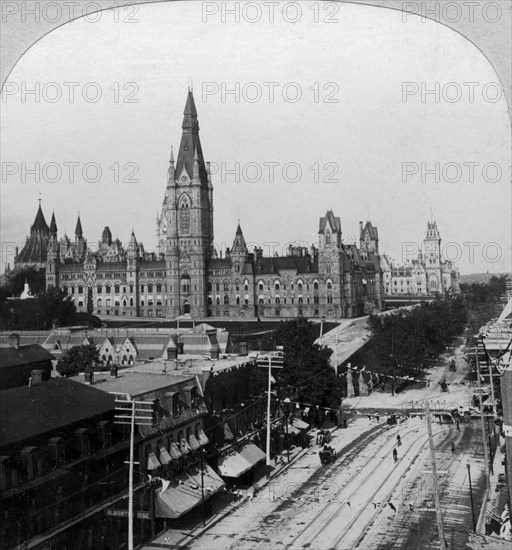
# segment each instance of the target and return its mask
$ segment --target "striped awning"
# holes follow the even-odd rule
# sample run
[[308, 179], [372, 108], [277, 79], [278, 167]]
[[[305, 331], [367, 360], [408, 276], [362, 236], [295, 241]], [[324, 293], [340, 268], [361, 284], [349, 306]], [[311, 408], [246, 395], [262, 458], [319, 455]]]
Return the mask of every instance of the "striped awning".
[[156, 507], [156, 517], [173, 518], [177, 518], [183, 515], [196, 506], [200, 505], [202, 501], [202, 487], [204, 487], [204, 496], [205, 500], [226, 485], [207, 463], [204, 463], [202, 475], [200, 467], [192, 468], [186, 472], [182, 472], [173, 477], [170, 481], [165, 491], [157, 492]]
[[230, 477], [239, 477], [249, 470], [252, 467], [250, 463], [245, 460], [238, 452], [234, 452], [226, 456], [220, 458], [218, 464], [218, 468], [221, 476]]
[[170, 463], [172, 460], [172, 458], [164, 446], [160, 447], [160, 452], [159, 459], [161, 463], [165, 465]]
[[240, 455], [253, 467], [258, 463], [266, 458], [265, 453], [258, 447], [253, 443], [249, 443], [243, 447], [240, 451]]
[[182, 454], [179, 448], [178, 444], [173, 442], [172, 444], [171, 442], [169, 449], [171, 457], [176, 460], [182, 457]]
[[161, 467], [161, 463], [160, 462], [154, 453], [149, 453], [147, 466], [147, 470], [153, 471]]
[[191, 450], [192, 450], [187, 441], [185, 438], [183, 438], [180, 443], [180, 450], [183, 455], [185, 455], [191, 452]]
[[200, 445], [194, 434], [193, 434], [189, 436], [188, 444], [189, 443], [191, 449], [194, 451], [200, 448]]
[[224, 427], [224, 438], [226, 441], [230, 441], [234, 440], [234, 437], [232, 432], [227, 422], [225, 422]]
[[209, 442], [208, 438], [207, 437], [202, 429], [200, 429], [198, 433], [198, 438], [199, 444], [203, 446], [208, 444]]

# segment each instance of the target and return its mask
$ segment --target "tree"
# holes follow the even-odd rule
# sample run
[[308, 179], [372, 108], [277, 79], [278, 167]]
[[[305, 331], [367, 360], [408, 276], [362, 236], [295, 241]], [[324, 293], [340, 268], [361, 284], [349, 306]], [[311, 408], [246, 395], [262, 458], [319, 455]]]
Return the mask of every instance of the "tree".
[[62, 357], [58, 360], [56, 368], [58, 373], [64, 377], [74, 376], [82, 372], [93, 372], [95, 364], [99, 363], [99, 353], [95, 344], [90, 343], [85, 345], [75, 346], [66, 351]]
[[92, 314], [94, 310], [93, 299], [92, 295], [92, 291], [91, 287], [87, 287], [87, 312], [88, 314]]
[[332, 350], [318, 346], [314, 342], [316, 338], [315, 327], [305, 319], [283, 322], [276, 333], [276, 341], [284, 347], [284, 368], [274, 374], [278, 391], [295, 395], [299, 402], [307, 403], [320, 406], [338, 408], [341, 398], [341, 383], [329, 361]]

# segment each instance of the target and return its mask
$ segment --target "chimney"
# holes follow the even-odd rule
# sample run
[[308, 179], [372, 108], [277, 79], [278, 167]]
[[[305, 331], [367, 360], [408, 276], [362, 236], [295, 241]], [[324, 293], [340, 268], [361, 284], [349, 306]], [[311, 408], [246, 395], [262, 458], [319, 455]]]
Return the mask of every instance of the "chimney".
[[242, 356], [247, 356], [248, 354], [248, 346], [247, 342], [240, 342], [239, 350], [239, 354]]
[[213, 359], [218, 360], [219, 358], [220, 350], [217, 346], [217, 348], [211, 348], [210, 353], [210, 358]]
[[8, 338], [10, 346], [15, 349], [19, 350], [20, 346], [20, 338], [19, 334], [15, 333], [13, 333]]
[[43, 380], [43, 370], [38, 369], [36, 370], [32, 370], [31, 373], [30, 381], [29, 383], [30, 387], [38, 386], [42, 384]]
[[176, 360], [177, 356], [177, 348], [169, 348], [171, 347], [167, 348], [167, 359], [170, 360]]

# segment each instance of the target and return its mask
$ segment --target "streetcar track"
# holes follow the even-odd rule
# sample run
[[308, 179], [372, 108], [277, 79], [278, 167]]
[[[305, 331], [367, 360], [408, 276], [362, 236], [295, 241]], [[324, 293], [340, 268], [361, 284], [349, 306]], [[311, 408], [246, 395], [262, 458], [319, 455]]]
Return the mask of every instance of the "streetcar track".
[[[327, 519], [321, 518], [322, 514], [333, 502], [328, 502], [323, 506], [305, 528], [301, 530], [293, 540], [287, 544], [287, 548], [294, 544], [305, 532], [309, 532], [305, 543], [302, 544], [302, 547], [307, 547], [332, 520], [344, 507], [337, 508], [332, 513], [328, 515]], [[359, 466], [356, 470], [343, 484], [333, 497], [335, 501], [338, 496], [358, 477], [362, 469], [366, 468], [372, 461], [381, 461], [380, 453], [386, 448], [391, 441], [391, 447], [395, 447], [395, 440], [390, 437], [379, 451], [379, 455], [372, 455], [365, 461], [363, 465]], [[356, 493], [359, 488], [355, 488], [345, 500], [349, 502]], [[407, 434], [417, 431], [419, 429], [415, 425], [403, 433]], [[312, 531], [312, 527], [320, 518], [321, 520], [320, 525]], [[373, 438], [376, 440], [380, 433]], [[418, 437], [415, 441], [424, 435]], [[405, 458], [402, 456], [401, 461]], [[388, 480], [384, 480], [384, 483]]]

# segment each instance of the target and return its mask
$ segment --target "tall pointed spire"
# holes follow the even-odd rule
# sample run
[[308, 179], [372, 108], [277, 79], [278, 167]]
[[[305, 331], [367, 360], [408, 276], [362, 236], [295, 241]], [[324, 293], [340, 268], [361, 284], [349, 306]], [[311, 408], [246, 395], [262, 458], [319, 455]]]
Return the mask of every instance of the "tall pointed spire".
[[53, 211], [52, 215], [50, 227], [50, 234], [56, 236], [57, 234], [57, 227], [54, 213]]
[[75, 231], [75, 235], [79, 237], [82, 237], [83, 235], [82, 225], [81, 224], [80, 215], [78, 215], [76, 227]]
[[244, 255], [248, 253], [248, 250], [246, 244], [240, 224], [240, 220], [238, 220], [238, 224], [234, 241], [231, 250], [231, 254], [242, 254]]
[[49, 234], [49, 229], [43, 214], [41, 206], [41, 200], [39, 197], [39, 204], [37, 213], [33, 224], [31, 227], [31, 233], [37, 231], [41, 232], [45, 234]]
[[183, 175], [183, 170], [185, 169], [189, 179], [193, 177], [194, 169], [194, 164], [197, 160], [198, 166], [198, 180], [203, 187], [208, 187], [208, 177], [204, 161], [201, 144], [199, 136], [199, 125], [197, 117], [197, 112], [192, 92], [189, 88], [185, 107], [182, 128], [182, 135], [179, 152], [177, 158], [175, 172], [176, 179], [181, 179]]

